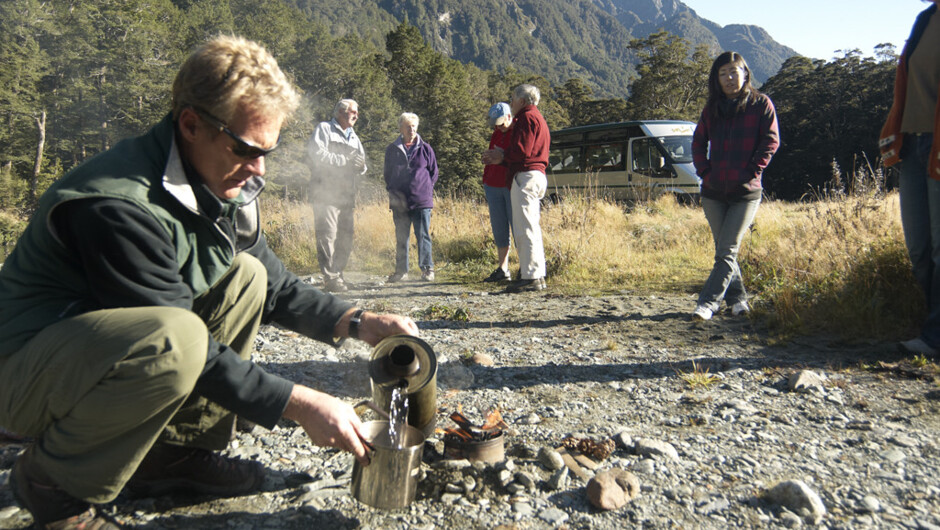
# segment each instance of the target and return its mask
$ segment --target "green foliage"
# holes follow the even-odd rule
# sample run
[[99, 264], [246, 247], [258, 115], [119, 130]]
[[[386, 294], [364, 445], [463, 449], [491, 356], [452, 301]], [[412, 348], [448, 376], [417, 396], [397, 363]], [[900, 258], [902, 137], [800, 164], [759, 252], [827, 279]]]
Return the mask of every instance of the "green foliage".
[[[257, 40], [270, 49], [307, 96], [294, 121], [285, 128], [280, 151], [271, 157], [268, 174], [271, 187], [287, 196], [303, 198], [309, 176], [304, 147], [315, 124], [329, 118], [336, 100], [350, 96], [360, 103], [361, 117], [356, 129], [365, 144], [369, 163], [368, 177], [379, 190], [384, 149], [397, 135], [397, 115], [412, 110], [421, 117], [420, 133], [437, 151], [441, 167], [440, 191], [480, 195], [480, 156], [489, 136], [484, 113], [494, 101], [508, 101], [511, 89], [523, 81], [537, 85], [543, 94], [540, 110], [551, 128], [628, 119], [679, 118], [695, 120], [704, 102], [705, 76], [710, 59], [701, 47], [694, 49], [683, 39], [662, 31], [632, 42], [613, 18], [598, 13], [588, 0], [560, 4], [544, 0], [528, 0], [507, 4], [492, 0], [477, 4], [438, 0], [430, 4], [413, 0], [398, 1], [387, 10], [372, 0], [325, 0], [317, 5], [301, 0], [105, 0], [98, 2], [60, 0], [0, 2], [0, 170], [6, 179], [4, 206], [29, 205], [36, 194], [65, 171], [128, 136], [142, 133], [170, 109], [170, 85], [180, 62], [197, 45], [220, 33], [238, 33]], [[766, 188], [779, 197], [794, 198], [830, 183], [833, 163], [849, 175], [844, 186], [852, 186], [852, 176], [870, 161], [878, 172], [874, 139], [890, 101], [895, 53], [886, 47], [872, 60], [852, 51], [830, 63], [793, 57], [764, 87], [777, 105], [784, 143], [765, 175]], [[628, 100], [609, 96], [625, 93], [628, 86], [634, 95]], [[632, 64], [640, 57], [639, 75], [634, 75]], [[415, 23], [400, 23], [392, 14]]]
[[412, 313], [413, 317], [423, 320], [447, 320], [457, 322], [469, 322], [472, 318], [472, 313], [464, 307], [452, 307], [441, 304], [433, 304], [422, 310], [417, 310]]
[[633, 119], [676, 119], [697, 121], [707, 97], [707, 80], [712, 60], [704, 47], [700, 46], [690, 53], [688, 41], [661, 30], [644, 38], [631, 41], [630, 48], [641, 55], [641, 63], [637, 70], [640, 77], [632, 84], [629, 105], [629, 113]]
[[782, 141], [781, 146], [765, 173], [764, 184], [769, 193], [784, 199], [797, 199], [808, 192], [821, 191], [832, 177], [833, 162], [850, 176], [870, 168], [869, 163], [878, 164], [877, 136], [891, 104], [896, 58], [891, 47], [881, 47], [877, 58], [863, 58], [858, 50], [848, 51], [841, 57], [828, 62], [797, 56], [786, 61], [780, 71], [763, 85], [762, 90], [770, 96], [776, 106]]

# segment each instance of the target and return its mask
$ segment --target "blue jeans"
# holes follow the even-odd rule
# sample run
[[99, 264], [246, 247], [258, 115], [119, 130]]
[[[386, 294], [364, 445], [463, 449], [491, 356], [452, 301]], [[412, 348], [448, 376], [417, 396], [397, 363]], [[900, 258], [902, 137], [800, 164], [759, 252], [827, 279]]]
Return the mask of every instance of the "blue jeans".
[[913, 135], [907, 134], [904, 139], [899, 183], [900, 193], [901, 217], [905, 240], [915, 277], [924, 292], [928, 314], [921, 333], [921, 338], [929, 345], [935, 348], [940, 347], [940, 181], [928, 178], [927, 165], [933, 138], [932, 134]]
[[396, 260], [395, 273], [407, 273], [409, 266], [409, 248], [410, 232], [413, 224], [418, 250], [419, 267], [423, 271], [433, 270], [432, 246], [429, 229], [432, 208], [421, 208], [413, 210], [399, 211], [392, 210], [396, 237]]
[[508, 247], [510, 244], [510, 235], [512, 215], [512, 210], [510, 189], [505, 187], [495, 187], [484, 184], [484, 190], [488, 206], [492, 232], [494, 237], [494, 241], [497, 247]]
[[701, 202], [714, 239], [715, 247], [715, 255], [713, 268], [698, 298], [698, 304], [716, 312], [720, 309], [720, 303], [723, 299], [730, 305], [748, 300], [737, 259], [741, 240], [755, 218], [761, 199], [736, 202], [726, 202], [702, 197]]

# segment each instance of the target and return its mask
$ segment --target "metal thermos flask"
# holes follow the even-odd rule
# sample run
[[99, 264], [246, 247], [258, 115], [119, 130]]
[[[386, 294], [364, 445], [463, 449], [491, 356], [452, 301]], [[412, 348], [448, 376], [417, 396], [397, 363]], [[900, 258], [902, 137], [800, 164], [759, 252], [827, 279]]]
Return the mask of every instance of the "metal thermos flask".
[[436, 424], [437, 366], [436, 356], [430, 346], [421, 339], [408, 335], [395, 335], [383, 339], [373, 349], [369, 365], [373, 401], [383, 410], [390, 410], [392, 391], [396, 388], [408, 397], [408, 424], [422, 431], [426, 437], [431, 435]]

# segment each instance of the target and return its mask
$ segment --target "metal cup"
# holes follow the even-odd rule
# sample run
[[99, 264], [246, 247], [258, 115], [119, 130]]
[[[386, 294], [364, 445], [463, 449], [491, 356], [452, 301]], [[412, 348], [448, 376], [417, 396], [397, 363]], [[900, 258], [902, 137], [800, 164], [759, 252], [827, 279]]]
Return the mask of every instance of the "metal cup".
[[354, 460], [351, 483], [351, 492], [354, 498], [367, 505], [381, 509], [394, 509], [406, 507], [414, 500], [425, 438], [424, 434], [419, 429], [406, 425], [401, 449], [393, 448], [388, 432], [389, 421], [371, 421], [363, 424], [362, 429], [363, 437], [374, 445], [375, 450], [370, 452], [371, 463], [364, 467]]

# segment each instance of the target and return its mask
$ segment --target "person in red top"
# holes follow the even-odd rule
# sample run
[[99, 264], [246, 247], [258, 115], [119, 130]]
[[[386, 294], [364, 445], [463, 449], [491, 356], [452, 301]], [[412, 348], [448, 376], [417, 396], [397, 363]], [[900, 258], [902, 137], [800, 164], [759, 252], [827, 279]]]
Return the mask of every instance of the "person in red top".
[[529, 84], [521, 84], [514, 89], [511, 104], [511, 110], [515, 120], [511, 132], [509, 144], [505, 149], [494, 148], [484, 152], [482, 158], [484, 164], [501, 164], [507, 166], [511, 180], [512, 227], [520, 262], [520, 279], [507, 288], [507, 292], [537, 291], [545, 289], [545, 260], [540, 223], [540, 201], [544, 196], [547, 187], [546, 170], [549, 156], [550, 136], [548, 125], [537, 108], [540, 97], [538, 88]]
[[[498, 266], [483, 282], [498, 282], [510, 279], [508, 264], [512, 210], [510, 192], [511, 182], [507, 175], [508, 169], [505, 165], [489, 164], [484, 166], [483, 185], [490, 217], [490, 223], [498, 253]], [[489, 149], [499, 148], [505, 150], [511, 138], [509, 130], [512, 122], [511, 108], [506, 102], [497, 102], [488, 111], [489, 125], [494, 128], [490, 140]]]

